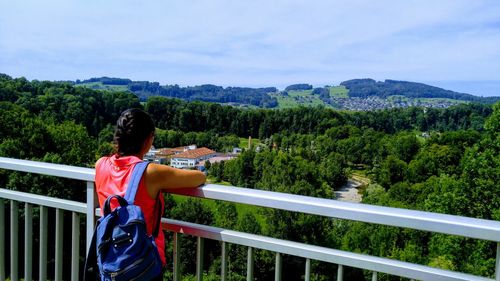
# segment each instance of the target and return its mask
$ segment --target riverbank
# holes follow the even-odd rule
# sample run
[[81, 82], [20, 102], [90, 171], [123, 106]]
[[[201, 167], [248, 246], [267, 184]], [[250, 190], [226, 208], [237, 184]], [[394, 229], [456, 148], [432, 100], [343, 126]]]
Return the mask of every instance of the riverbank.
[[340, 201], [356, 203], [360, 203], [362, 199], [362, 195], [358, 193], [358, 189], [362, 184], [362, 183], [353, 179], [349, 179], [345, 185], [341, 187], [338, 191], [335, 191], [335, 195], [336, 199]]

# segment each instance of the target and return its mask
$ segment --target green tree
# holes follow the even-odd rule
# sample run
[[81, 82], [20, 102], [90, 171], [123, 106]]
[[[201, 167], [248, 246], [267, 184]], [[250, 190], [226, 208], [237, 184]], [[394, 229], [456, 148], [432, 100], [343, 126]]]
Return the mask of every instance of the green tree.
[[406, 175], [407, 169], [407, 164], [403, 161], [391, 155], [389, 155], [382, 163], [379, 168], [376, 172], [376, 179], [378, 183], [387, 189], [392, 185], [396, 183], [404, 180]]

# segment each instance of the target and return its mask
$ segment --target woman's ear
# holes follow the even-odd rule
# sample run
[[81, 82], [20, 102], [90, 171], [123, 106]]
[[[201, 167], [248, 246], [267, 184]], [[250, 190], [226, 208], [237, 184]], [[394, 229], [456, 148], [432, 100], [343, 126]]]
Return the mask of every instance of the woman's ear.
[[148, 151], [152, 145], [154, 141], [154, 133], [153, 133], [147, 138], [146, 142], [148, 145]]
[[144, 141], [142, 150], [142, 154], [146, 154], [151, 148], [154, 140], [154, 133], [153, 133]]

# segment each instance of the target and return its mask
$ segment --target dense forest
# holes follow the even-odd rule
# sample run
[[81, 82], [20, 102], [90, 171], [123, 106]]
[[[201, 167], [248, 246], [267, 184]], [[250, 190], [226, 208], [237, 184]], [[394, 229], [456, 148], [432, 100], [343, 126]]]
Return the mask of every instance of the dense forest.
[[[0, 156], [90, 167], [101, 156], [112, 152], [113, 125], [122, 110], [132, 107], [143, 108], [152, 115], [157, 127], [155, 147], [172, 147], [194, 143], [222, 151], [237, 145], [240, 137], [260, 138], [259, 150], [245, 149], [237, 159], [209, 166], [209, 177], [215, 182], [226, 182], [238, 186], [334, 199], [334, 191], [340, 188], [352, 174], [361, 174], [372, 181], [362, 189], [364, 203], [436, 212], [500, 221], [500, 105], [466, 104], [443, 109], [405, 108], [367, 112], [347, 112], [318, 107], [275, 110], [263, 109], [244, 109], [203, 102], [191, 102], [165, 97], [151, 97], [142, 103], [137, 96], [127, 91], [121, 92], [99, 91], [63, 83], [35, 81], [0, 75]], [[489, 242], [399, 228], [326, 218], [270, 209], [259, 209], [243, 212], [234, 204], [193, 199], [177, 200], [167, 195], [168, 206], [166, 216], [173, 218], [339, 249], [385, 257], [490, 277], [494, 277], [496, 244]], [[0, 187], [82, 201], [85, 197], [84, 183], [65, 179], [0, 170]], [[205, 261], [206, 280], [219, 280], [220, 244], [207, 240]], [[245, 280], [246, 250], [233, 244], [230, 250], [230, 280]], [[274, 254], [264, 251], [256, 251], [255, 280], [273, 280]], [[194, 280], [195, 240], [185, 237], [182, 246], [184, 280]], [[284, 255], [283, 280], [301, 280], [305, 260]], [[311, 280], [331, 280], [337, 270], [335, 265], [313, 262]], [[345, 280], [370, 280], [369, 273], [353, 268], [345, 268]], [[378, 280], [400, 280], [396, 277], [381, 274]], [[167, 270], [166, 277], [171, 279], [171, 272]]]

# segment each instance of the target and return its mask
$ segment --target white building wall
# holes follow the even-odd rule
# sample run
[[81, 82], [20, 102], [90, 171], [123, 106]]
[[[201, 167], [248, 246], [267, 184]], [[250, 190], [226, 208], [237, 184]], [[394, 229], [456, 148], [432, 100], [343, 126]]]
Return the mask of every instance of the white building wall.
[[215, 156], [217, 154], [215, 153], [211, 154], [210, 154], [199, 157], [195, 159], [189, 158], [178, 158], [174, 157], [172, 158], [170, 166], [177, 168], [181, 168], [190, 167], [188, 168], [194, 167], [201, 161], [206, 160]]
[[171, 166], [176, 168], [195, 167], [196, 161], [197, 163], [196, 159], [182, 158], [172, 158], [171, 162]]

